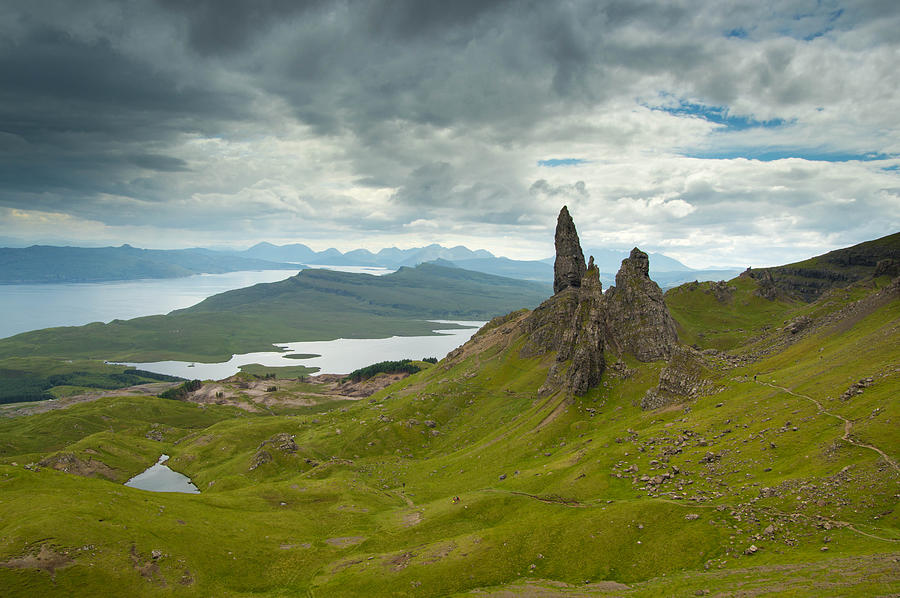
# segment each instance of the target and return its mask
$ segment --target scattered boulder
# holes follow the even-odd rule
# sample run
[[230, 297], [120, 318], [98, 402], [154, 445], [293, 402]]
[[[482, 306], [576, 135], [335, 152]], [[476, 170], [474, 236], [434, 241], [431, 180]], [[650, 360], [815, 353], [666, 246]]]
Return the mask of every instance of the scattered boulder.
[[255, 454], [251, 460], [251, 463], [248, 470], [252, 471], [262, 465], [270, 462], [273, 460], [271, 455], [268, 451], [264, 450], [258, 450]]
[[711, 463], [716, 462], [721, 460], [721, 455], [711, 452], [707, 452], [704, 457], [699, 460], [700, 463]]
[[274, 458], [269, 451], [278, 451], [288, 455], [292, 455], [297, 452], [298, 448], [294, 440], [294, 435], [286, 433], [279, 433], [264, 441], [260, 444], [250, 463], [249, 470], [253, 470], [266, 463], [272, 462]]
[[156, 441], [160, 442], [164, 440], [163, 434], [163, 430], [159, 426], [159, 424], [154, 423], [145, 435], [147, 439]]
[[727, 282], [723, 280], [716, 282], [712, 282], [707, 292], [713, 295], [719, 303], [726, 303], [730, 302], [735, 292], [735, 288], [727, 284]]
[[261, 449], [266, 446], [270, 446], [274, 449], [286, 453], [293, 453], [297, 452], [298, 448], [294, 441], [294, 435], [286, 433], [279, 433], [269, 439], [262, 442], [259, 447]]
[[796, 334], [809, 327], [813, 320], [808, 316], [803, 315], [795, 318], [786, 323], [784, 330], [792, 334]]
[[877, 261], [874, 273], [874, 277], [885, 276], [893, 277], [900, 276], [900, 259], [887, 258]]
[[839, 396], [839, 400], [846, 401], [857, 395], [862, 394], [865, 388], [867, 388], [874, 383], [874, 379], [869, 376], [851, 384], [850, 387]]

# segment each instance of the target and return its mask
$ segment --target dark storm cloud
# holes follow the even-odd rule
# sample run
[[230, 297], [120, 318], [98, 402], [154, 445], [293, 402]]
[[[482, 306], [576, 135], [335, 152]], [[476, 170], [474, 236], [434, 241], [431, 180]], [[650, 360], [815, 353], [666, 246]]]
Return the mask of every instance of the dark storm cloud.
[[[727, 147], [738, 158], [745, 147], [783, 147], [784, 139], [831, 151], [876, 151], [887, 159], [897, 154], [898, 75], [893, 68], [900, 22], [897, 2], [864, 1], [845, 7], [834, 1], [782, 0], [778, 2], [625, 0], [512, 1], [336, 0], [137, 0], [133, 2], [49, 0], [0, 8], [0, 206], [74, 215], [113, 225], [141, 219], [162, 226], [195, 217], [211, 229], [285, 230], [285, 236], [317, 228], [397, 231], [417, 221], [470, 227], [474, 221], [514, 226], [555, 211], [562, 200], [597, 215], [610, 205], [618, 219], [599, 223], [598, 228], [656, 225], [716, 229], [730, 213], [751, 221], [754, 207], [804, 220], [793, 205], [828, 211], [828, 200], [873, 207], [895, 186], [850, 165], [836, 165], [844, 174], [826, 185], [819, 169], [809, 180], [791, 179], [758, 164], [669, 161], [670, 156], [715, 155]], [[763, 131], [733, 131], [729, 121], [791, 123]], [[706, 121], [702, 109], [712, 105], [729, 119]], [[566, 168], [549, 168], [548, 155], [573, 160]], [[709, 179], [678, 184], [706, 167]], [[695, 114], [678, 113], [677, 106], [697, 106]], [[735, 189], [735, 179], [753, 182]]]
[[183, 159], [161, 153], [185, 134], [215, 135], [223, 123], [247, 119], [248, 93], [232, 89], [210, 88], [202, 74], [185, 80], [115, 46], [112, 39], [100, 37], [89, 38], [42, 24], [22, 33], [17, 40], [0, 42], [0, 160], [0, 205], [65, 211], [79, 215], [104, 219], [103, 208], [96, 210], [92, 207], [99, 194], [130, 194], [129, 186], [142, 169], [163, 172], [183, 172], [190, 169]]
[[161, 7], [183, 17], [188, 29], [188, 42], [193, 49], [203, 55], [230, 55], [241, 51], [256, 38], [265, 35], [272, 26], [286, 19], [290, 19], [327, 3], [323, 0], [201, 0], [156, 0]]
[[420, 0], [399, 0], [382, 2], [359, 2], [353, 3], [365, 12], [365, 28], [375, 34], [389, 39], [400, 38], [426, 38], [436, 33], [463, 27], [469, 28], [482, 16], [491, 14], [505, 7], [523, 3], [513, 2], [509, 0], [459, 0], [452, 2]]
[[133, 137], [154, 137], [168, 133], [204, 129], [203, 123], [216, 118], [237, 118], [247, 113], [242, 105], [246, 100], [246, 94], [206, 88], [202, 80], [181, 81], [157, 66], [128, 55], [113, 47], [108, 39], [84, 40], [64, 31], [38, 27], [16, 43], [3, 43], [0, 58], [0, 80], [4, 81], [0, 99], [3, 112], [0, 124], [5, 132], [21, 135], [31, 140], [47, 134], [77, 131]]
[[180, 172], [190, 170], [186, 162], [181, 159], [169, 156], [150, 154], [131, 155], [129, 160], [136, 165], [145, 169], [163, 172]]

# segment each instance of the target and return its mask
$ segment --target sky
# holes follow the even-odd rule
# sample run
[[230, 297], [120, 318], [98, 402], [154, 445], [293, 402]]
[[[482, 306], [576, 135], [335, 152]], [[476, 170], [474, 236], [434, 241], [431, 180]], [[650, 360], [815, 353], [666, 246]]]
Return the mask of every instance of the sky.
[[0, 244], [132, 245], [151, 248], [248, 247], [257, 242], [304, 243], [318, 250], [461, 244], [521, 260], [552, 256], [556, 214], [568, 204], [584, 246], [659, 251], [692, 266], [774, 266], [900, 231], [900, 3], [895, 0], [631, 0], [591, 1], [389, 0], [123, 0], [0, 0]]

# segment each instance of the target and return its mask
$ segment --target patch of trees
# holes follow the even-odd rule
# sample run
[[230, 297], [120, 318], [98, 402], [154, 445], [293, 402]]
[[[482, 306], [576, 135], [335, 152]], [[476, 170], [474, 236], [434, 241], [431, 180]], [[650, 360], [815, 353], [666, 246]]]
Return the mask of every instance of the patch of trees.
[[176, 400], [185, 400], [190, 393], [199, 390], [202, 386], [202, 382], [199, 380], [189, 380], [178, 386], [165, 391], [156, 396], [162, 398]]
[[183, 380], [183, 378], [159, 373], [136, 369], [127, 369], [124, 373], [138, 376], [144, 378], [168, 382], [175, 382]]
[[397, 361], [385, 361], [376, 363], [356, 370], [350, 373], [345, 379], [357, 382], [368, 379], [380, 373], [405, 373], [412, 374], [420, 371], [420, 367], [412, 363], [410, 359], [404, 359]]
[[38, 401], [51, 399], [54, 397], [47, 391], [50, 387], [45, 378], [32, 378], [21, 376], [16, 376], [7, 374], [12, 370], [0, 370], [0, 378], [4, 379], [0, 388], [0, 404], [30, 401]]
[[18, 402], [47, 400], [55, 398], [48, 390], [58, 386], [70, 386], [111, 390], [157, 381], [178, 381], [182, 378], [133, 369], [112, 373], [77, 371], [60, 374], [42, 375], [24, 371], [0, 369], [0, 400], [0, 404]]

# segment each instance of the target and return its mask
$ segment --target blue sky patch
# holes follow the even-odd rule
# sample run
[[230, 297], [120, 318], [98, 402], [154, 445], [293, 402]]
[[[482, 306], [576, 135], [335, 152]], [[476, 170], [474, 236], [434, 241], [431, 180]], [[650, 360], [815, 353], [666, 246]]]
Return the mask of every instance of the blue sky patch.
[[732, 131], [740, 131], [755, 128], [777, 128], [789, 123], [783, 119], [775, 119], [763, 121], [749, 117], [730, 114], [728, 107], [702, 104], [680, 100], [678, 106], [653, 108], [675, 115], [693, 116], [701, 118], [707, 121], [725, 126]]
[[586, 160], [574, 158], [564, 158], [560, 159], [553, 159], [539, 160], [537, 165], [548, 167], [557, 167], [579, 165], [587, 162]]
[[[839, 162], [861, 161], [868, 162], [896, 158], [897, 156], [877, 152], [855, 153], [836, 151], [828, 151], [811, 148], [747, 148], [739, 149], [702, 152], [688, 152], [681, 154], [687, 157], [706, 159], [729, 159], [742, 158], [766, 162], [791, 158], [798, 158], [810, 161]], [[894, 165], [885, 169], [898, 169]]]

